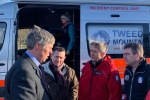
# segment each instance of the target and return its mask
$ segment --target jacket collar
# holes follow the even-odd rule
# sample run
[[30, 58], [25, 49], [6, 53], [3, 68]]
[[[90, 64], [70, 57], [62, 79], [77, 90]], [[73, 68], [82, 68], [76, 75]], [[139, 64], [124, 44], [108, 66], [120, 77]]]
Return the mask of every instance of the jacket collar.
[[104, 66], [111, 64], [115, 64], [114, 63], [111, 59], [111, 57], [107, 55], [107, 56], [104, 57], [98, 67], [101, 68], [103, 67], [104, 69]]
[[40, 63], [36, 57], [34, 56], [27, 50], [26, 53], [32, 60], [38, 67], [40, 64]]
[[[44, 71], [51, 75], [52, 76], [54, 77], [52, 78], [55, 78], [53, 73], [52, 72], [49, 67], [50, 62], [48, 62], [42, 65], [44, 67]], [[64, 75], [65, 73], [66, 75], [67, 69], [66, 64], [63, 65], [65, 66], [62, 71]]]
[[37, 76], [41, 78], [40, 75], [38, 67], [32, 59], [25, 53], [24, 52], [23, 57], [28, 60], [31, 64], [34, 70], [35, 68], [36, 72]]
[[52, 76], [54, 77], [52, 78], [55, 78], [52, 72], [49, 67], [49, 62], [46, 63], [42, 65], [44, 67], [44, 71], [51, 75]]
[[99, 70], [102, 69], [107, 68], [103, 66], [110, 65], [108, 64], [114, 65], [114, 62], [112, 61], [110, 56], [106, 55], [105, 57], [98, 61], [96, 65], [98, 66], [96, 68], [91, 62], [90, 60], [88, 63], [91, 67], [92, 69], [95, 68]]
[[[23, 57], [28, 60], [31, 64], [34, 70], [35, 68], [37, 76], [41, 79], [41, 80], [43, 84], [45, 89], [46, 89], [46, 90], [49, 95], [49, 92], [46, 86], [45, 87], [45, 83], [43, 81], [39, 72], [39, 68], [38, 67], [32, 59], [25, 53], [24, 52]], [[50, 95], [50, 97], [51, 97], [51, 96]]]
[[[135, 72], [135, 73], [139, 72], [143, 72], [142, 73], [146, 71], [147, 60], [146, 62], [146, 60], [143, 56], [140, 60], [140, 62]], [[125, 67], [130, 71], [132, 72], [132, 67], [130, 66]]]

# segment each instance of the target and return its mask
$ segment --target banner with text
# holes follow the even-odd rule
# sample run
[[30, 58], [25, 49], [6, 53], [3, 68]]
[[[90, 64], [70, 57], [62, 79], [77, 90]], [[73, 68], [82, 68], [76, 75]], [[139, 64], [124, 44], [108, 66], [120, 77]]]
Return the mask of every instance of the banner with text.
[[143, 31], [143, 27], [140, 25], [99, 25], [95, 24], [97, 25], [91, 24], [90, 26], [90, 23], [87, 27], [87, 32], [89, 41], [92, 42], [93, 40], [96, 41], [102, 41], [106, 43], [107, 43], [108, 47], [108, 54], [118, 54], [122, 53], [122, 52], [124, 45], [130, 42], [137, 42], [141, 44], [143, 43], [143, 35], [142, 37]]

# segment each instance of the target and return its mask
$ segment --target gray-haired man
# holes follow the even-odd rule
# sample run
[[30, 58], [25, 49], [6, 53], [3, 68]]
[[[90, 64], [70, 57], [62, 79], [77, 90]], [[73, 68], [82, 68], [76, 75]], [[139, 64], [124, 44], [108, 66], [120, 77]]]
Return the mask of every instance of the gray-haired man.
[[33, 26], [35, 27], [31, 30], [26, 39], [27, 49], [26, 53], [24, 53], [22, 57], [19, 58], [16, 62], [11, 68], [7, 74], [6, 77], [5, 82], [6, 80], [5, 87], [5, 100], [52, 100], [49, 98], [51, 98], [46, 82], [42, 76], [43, 74], [42, 67], [39, 67], [41, 63], [45, 62], [45, 61], [52, 52], [53, 45], [55, 41], [54, 37], [49, 32], [45, 30], [40, 28], [41, 27]]

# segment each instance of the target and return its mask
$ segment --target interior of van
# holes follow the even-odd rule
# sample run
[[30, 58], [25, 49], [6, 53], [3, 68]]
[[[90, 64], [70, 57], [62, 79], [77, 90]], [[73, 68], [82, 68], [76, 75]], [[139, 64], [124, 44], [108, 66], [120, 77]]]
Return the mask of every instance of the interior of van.
[[[50, 32], [55, 37], [56, 41], [54, 45], [55, 46], [60, 46], [60, 44], [62, 33], [62, 24], [60, 18], [63, 13], [68, 12], [71, 18], [71, 22], [73, 22], [80, 33], [80, 6], [68, 5], [55, 5], [43, 4], [45, 5], [39, 4], [18, 4], [18, 5], [20, 9], [17, 16], [18, 25], [18, 31], [16, 45], [16, 59], [22, 55], [26, 50], [25, 41], [25, 39], [28, 33], [33, 26], [36, 25]], [[76, 42], [74, 46], [73, 55], [72, 59], [70, 59], [70, 61], [72, 64], [73, 65], [69, 67], [71, 67], [75, 70], [78, 78], [80, 77], [80, 41], [80, 37], [79, 33], [77, 34], [76, 35]], [[48, 58], [47, 62], [49, 60]]]

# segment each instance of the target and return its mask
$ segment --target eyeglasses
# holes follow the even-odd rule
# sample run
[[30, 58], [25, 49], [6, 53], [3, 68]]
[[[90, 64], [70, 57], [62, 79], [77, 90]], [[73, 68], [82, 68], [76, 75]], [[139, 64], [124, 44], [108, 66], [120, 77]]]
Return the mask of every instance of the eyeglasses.
[[132, 53], [124, 53], [123, 56], [127, 56], [131, 54]]

